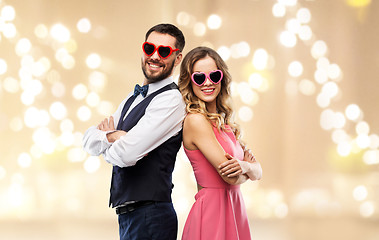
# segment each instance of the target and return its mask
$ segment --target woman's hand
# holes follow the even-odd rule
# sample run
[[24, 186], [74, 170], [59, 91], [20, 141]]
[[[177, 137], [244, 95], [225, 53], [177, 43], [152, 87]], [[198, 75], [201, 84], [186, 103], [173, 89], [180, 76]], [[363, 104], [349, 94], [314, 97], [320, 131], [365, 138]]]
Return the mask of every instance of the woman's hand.
[[219, 165], [219, 173], [223, 176], [230, 177], [234, 177], [245, 174], [246, 175], [252, 180], [257, 180], [261, 179], [262, 175], [262, 169], [259, 163], [260, 162], [257, 162], [249, 149], [245, 149], [244, 154], [244, 160], [242, 161], [239, 160], [234, 158], [230, 155], [225, 153], [225, 157], [229, 160]]
[[233, 158], [230, 154], [226, 153], [225, 155], [228, 160], [225, 162], [219, 165], [219, 173], [223, 176], [231, 177], [235, 177], [240, 175], [244, 173], [243, 172], [239, 163], [237, 159]]

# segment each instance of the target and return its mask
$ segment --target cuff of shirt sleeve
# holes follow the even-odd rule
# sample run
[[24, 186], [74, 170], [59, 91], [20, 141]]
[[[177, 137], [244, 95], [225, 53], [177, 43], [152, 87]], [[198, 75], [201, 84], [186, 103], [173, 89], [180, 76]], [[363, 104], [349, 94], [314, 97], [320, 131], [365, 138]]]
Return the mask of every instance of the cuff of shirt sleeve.
[[110, 147], [112, 144], [112, 143], [108, 141], [107, 134], [110, 133], [114, 132], [117, 130], [114, 130], [110, 131], [102, 131], [103, 136], [102, 137], [102, 149], [106, 149]]
[[237, 160], [241, 168], [242, 172], [242, 174], [245, 174], [251, 170], [249, 163], [244, 161], [238, 160]]
[[262, 175], [262, 170], [260, 164], [257, 162], [251, 163], [244, 161], [242, 161], [238, 160], [239, 163], [241, 167], [242, 173], [242, 174], [246, 174], [252, 181], [261, 179]]
[[127, 167], [121, 160], [120, 158], [115, 151], [112, 150], [114, 149], [109, 149], [109, 148], [103, 153], [104, 159], [105, 161], [113, 165], [113, 166], [117, 166], [122, 168], [123, 167]]

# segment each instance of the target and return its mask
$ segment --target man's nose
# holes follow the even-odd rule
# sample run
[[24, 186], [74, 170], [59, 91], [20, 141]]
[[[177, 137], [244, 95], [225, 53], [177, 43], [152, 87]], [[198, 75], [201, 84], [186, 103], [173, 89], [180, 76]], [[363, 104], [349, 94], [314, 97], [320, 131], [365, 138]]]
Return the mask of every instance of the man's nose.
[[160, 59], [161, 58], [158, 53], [158, 48], [150, 57], [150, 58], [155, 59]]

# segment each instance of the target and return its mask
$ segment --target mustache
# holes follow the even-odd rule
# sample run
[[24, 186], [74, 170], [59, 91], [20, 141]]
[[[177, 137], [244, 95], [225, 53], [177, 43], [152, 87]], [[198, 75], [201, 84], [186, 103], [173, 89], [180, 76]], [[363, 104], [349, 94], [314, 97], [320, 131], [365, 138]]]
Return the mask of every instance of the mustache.
[[157, 63], [161, 62], [158, 60], [150, 59], [146, 62], [152, 62]]

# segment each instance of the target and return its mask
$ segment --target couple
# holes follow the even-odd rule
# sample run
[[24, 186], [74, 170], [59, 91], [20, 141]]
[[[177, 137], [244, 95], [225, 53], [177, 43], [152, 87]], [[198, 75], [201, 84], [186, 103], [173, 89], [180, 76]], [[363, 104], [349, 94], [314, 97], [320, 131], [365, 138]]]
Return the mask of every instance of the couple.
[[[262, 171], [260, 165], [251, 153], [239, 140], [239, 129], [232, 119], [232, 109], [229, 103], [231, 77], [225, 63], [215, 50], [205, 47], [196, 47], [183, 58], [182, 52], [185, 44], [185, 39], [181, 31], [176, 26], [169, 24], [160, 24], [153, 27], [146, 33], [141, 60], [144, 81], [142, 86], [136, 85], [135, 89], [119, 106], [113, 116], [105, 119], [97, 126], [90, 127], [84, 134], [83, 143], [84, 149], [91, 155], [103, 155], [105, 160], [113, 165], [109, 204], [116, 209], [118, 216], [120, 239], [148, 239], [167, 240], [176, 239], [178, 226], [177, 217], [171, 199], [172, 185], [172, 175], [177, 153], [182, 143], [185, 151], [192, 165], [198, 185], [198, 192], [195, 197], [196, 201], [189, 214], [183, 232], [182, 239], [215, 239], [219, 240], [250, 239], [250, 233], [247, 215], [239, 185], [249, 179], [254, 180], [260, 179]], [[173, 81], [173, 71], [182, 61], [178, 86]]]

